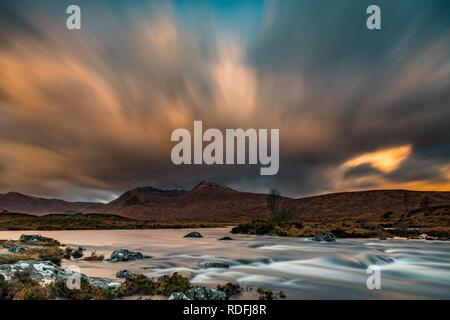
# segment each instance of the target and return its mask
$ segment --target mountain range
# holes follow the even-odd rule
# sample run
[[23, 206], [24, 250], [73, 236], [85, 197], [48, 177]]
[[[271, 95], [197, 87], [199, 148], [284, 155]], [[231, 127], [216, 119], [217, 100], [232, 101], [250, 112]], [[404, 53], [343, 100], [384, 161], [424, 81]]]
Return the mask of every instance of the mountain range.
[[[237, 191], [226, 186], [204, 180], [190, 190], [163, 190], [151, 187], [140, 187], [127, 191], [116, 199], [108, 203], [70, 202], [57, 199], [38, 198], [14, 192], [0, 194], [0, 211], [32, 214], [37, 215], [54, 214], [99, 213], [115, 214], [130, 218], [163, 221], [189, 220], [222, 221], [236, 221], [267, 217], [270, 213], [268, 201], [270, 195]], [[365, 213], [401, 212], [423, 207], [425, 203], [429, 206], [450, 205], [450, 192], [431, 192], [400, 190], [371, 190], [363, 191], [335, 193], [296, 199], [281, 196], [278, 201], [292, 209], [298, 217], [319, 217], [332, 216], [341, 217], [347, 215], [353, 216]]]

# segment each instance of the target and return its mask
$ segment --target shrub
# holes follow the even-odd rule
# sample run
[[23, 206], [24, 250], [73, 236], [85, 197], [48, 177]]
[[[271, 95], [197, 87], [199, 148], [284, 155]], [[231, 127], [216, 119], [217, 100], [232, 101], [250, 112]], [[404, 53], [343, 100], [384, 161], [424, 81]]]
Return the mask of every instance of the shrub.
[[141, 295], [151, 295], [155, 294], [156, 290], [155, 284], [153, 280], [141, 274], [138, 274], [126, 279], [124, 283], [123, 282], [116, 292], [118, 296]]
[[219, 285], [218, 284], [217, 289], [225, 293], [227, 297], [228, 300], [230, 297], [238, 295], [242, 293], [242, 289], [239, 284], [232, 283], [228, 283], [223, 286]]
[[90, 256], [89, 257], [85, 257], [84, 260], [87, 261], [103, 261], [104, 259], [104, 255], [96, 255], [96, 252], [94, 251], [92, 251]]
[[85, 249], [81, 247], [78, 247], [76, 250], [72, 251], [72, 252], [71, 256], [76, 259], [78, 258], [82, 258], [84, 254], [85, 253], [83, 253]]
[[27, 260], [28, 256], [29, 255], [21, 254], [11, 254], [8, 253], [4, 254], [0, 254], [0, 264], [13, 264], [23, 260]]
[[167, 296], [174, 292], [184, 292], [192, 287], [188, 279], [177, 273], [175, 273], [170, 276], [166, 275], [156, 278], [149, 278], [141, 274], [134, 275], [126, 279], [124, 283], [122, 283], [117, 292], [117, 296], [142, 295], [165, 295]]
[[48, 287], [50, 297], [57, 298], [61, 298], [75, 300], [108, 300], [114, 298], [114, 294], [111, 289], [106, 289], [92, 286], [85, 277], [81, 277], [81, 282], [80, 289], [69, 289], [65, 281], [56, 281]]
[[72, 253], [74, 249], [70, 247], [66, 247], [64, 250], [63, 257], [63, 259], [70, 260], [72, 256]]
[[13, 300], [45, 300], [49, 298], [49, 293], [47, 289], [38, 284], [27, 286], [22, 286], [15, 295], [14, 294]]
[[80, 246], [76, 249], [70, 247], [66, 247], [63, 254], [63, 258], [69, 260], [72, 258], [76, 259], [81, 258], [83, 257], [85, 249]]
[[48, 253], [43, 253], [39, 255], [39, 259], [44, 261], [48, 261], [52, 262], [58, 266], [62, 265], [61, 264], [62, 257], [59, 255]]
[[274, 294], [272, 290], [264, 290], [258, 287], [257, 292], [259, 295], [259, 300], [275, 300], [277, 298], [276, 295], [277, 294]]
[[48, 299], [49, 295], [48, 291], [46, 287], [42, 287], [37, 281], [32, 280], [30, 272], [23, 271], [16, 273], [13, 279], [9, 281], [6, 281], [3, 275], [0, 275], [0, 300], [39, 300]]
[[5, 300], [8, 295], [9, 291], [9, 283], [5, 280], [4, 276], [0, 274], [0, 300]]
[[391, 217], [393, 214], [394, 213], [390, 211], [386, 211], [388, 212], [385, 212], [382, 216], [383, 219], [387, 219]]

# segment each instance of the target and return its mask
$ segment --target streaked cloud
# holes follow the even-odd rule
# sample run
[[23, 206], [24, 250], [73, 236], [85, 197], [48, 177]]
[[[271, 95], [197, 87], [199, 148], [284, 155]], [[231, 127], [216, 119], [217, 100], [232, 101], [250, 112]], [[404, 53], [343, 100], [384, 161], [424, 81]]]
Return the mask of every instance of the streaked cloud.
[[[416, 0], [381, 1], [384, 27], [381, 33], [369, 33], [364, 27], [365, 0], [334, 3], [327, 1], [248, 1], [240, 3], [192, 2], [188, 7], [176, 1], [115, 3], [79, 1], [84, 13], [83, 28], [79, 33], [65, 30], [64, 3], [4, 0], [0, 7], [0, 192], [14, 191], [70, 199], [108, 199], [128, 188], [145, 185], [160, 187], [188, 187], [205, 177], [248, 191], [266, 191], [277, 185], [285, 195], [297, 196], [334, 191], [396, 187], [403, 188], [449, 190], [450, 120], [450, 25], [448, 1], [433, 0], [426, 3]], [[193, 120], [203, 120], [205, 127], [228, 128], [280, 128], [280, 173], [273, 177], [261, 177], [256, 169], [248, 166], [178, 167], [170, 162], [170, 132], [177, 127], [192, 128]]]

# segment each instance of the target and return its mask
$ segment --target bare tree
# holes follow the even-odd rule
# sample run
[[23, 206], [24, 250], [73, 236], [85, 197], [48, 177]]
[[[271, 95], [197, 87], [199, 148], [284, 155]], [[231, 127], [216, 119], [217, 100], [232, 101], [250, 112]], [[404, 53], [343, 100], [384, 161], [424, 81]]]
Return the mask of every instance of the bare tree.
[[406, 190], [403, 195], [403, 199], [404, 211], [405, 213], [409, 213], [408, 200], [408, 194]]
[[428, 196], [424, 196], [421, 201], [421, 208], [424, 212], [426, 216], [428, 213], [428, 209], [430, 204], [430, 200]]
[[268, 205], [270, 212], [270, 219], [276, 223], [284, 223], [293, 222], [295, 214], [295, 208], [287, 203], [283, 199], [280, 195], [280, 191], [276, 188], [272, 188], [267, 200]]
[[267, 201], [271, 216], [271, 219], [276, 220], [278, 213], [277, 206], [279, 205], [280, 191], [276, 188], [272, 188], [269, 196], [268, 197]]

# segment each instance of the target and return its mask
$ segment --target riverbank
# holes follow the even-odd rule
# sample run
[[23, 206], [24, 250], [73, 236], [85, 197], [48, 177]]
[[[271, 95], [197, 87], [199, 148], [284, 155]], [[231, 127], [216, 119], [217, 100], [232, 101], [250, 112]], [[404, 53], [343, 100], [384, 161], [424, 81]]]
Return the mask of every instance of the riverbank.
[[382, 214], [366, 213], [362, 213], [356, 216], [351, 216], [341, 217], [333, 215], [325, 215], [318, 217], [310, 216], [306, 216], [302, 218], [286, 216], [269, 219], [248, 221], [240, 224], [231, 231], [234, 233], [280, 236], [299, 237], [313, 237], [318, 234], [326, 232], [331, 232], [336, 238], [378, 238], [383, 239], [396, 237], [400, 237], [410, 239], [433, 240], [439, 240], [448, 241], [450, 238], [450, 206], [435, 206], [401, 212], [393, 212], [389, 211]]
[[77, 214], [73, 215], [63, 214], [52, 214], [40, 216], [18, 213], [0, 213], [0, 231], [27, 230], [129, 230], [152, 229], [170, 229], [193, 228], [207, 228], [224, 227], [231, 224], [220, 222], [194, 221], [169, 221], [159, 222], [148, 220], [138, 220], [110, 214]]

